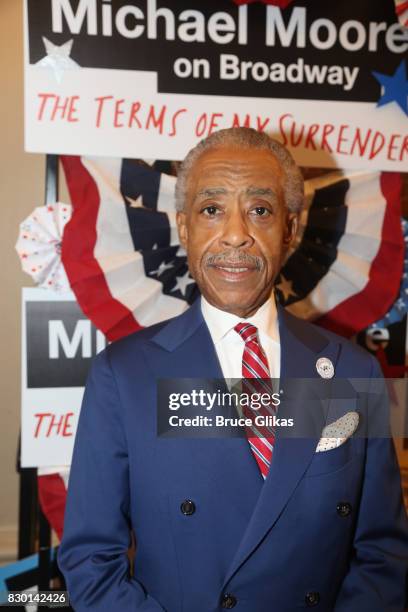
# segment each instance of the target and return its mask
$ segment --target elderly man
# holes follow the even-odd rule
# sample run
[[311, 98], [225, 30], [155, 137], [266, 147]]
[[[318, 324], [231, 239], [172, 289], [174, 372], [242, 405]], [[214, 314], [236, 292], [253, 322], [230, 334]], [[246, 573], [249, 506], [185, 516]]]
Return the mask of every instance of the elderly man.
[[[182, 162], [177, 183], [177, 221], [181, 243], [187, 251], [190, 272], [200, 288], [201, 298], [180, 316], [145, 329], [107, 347], [95, 360], [86, 388], [73, 455], [64, 530], [59, 559], [75, 611], [206, 612], [232, 608], [244, 612], [287, 612], [310, 607], [327, 612], [403, 612], [408, 553], [408, 532], [393, 444], [389, 437], [360, 437], [353, 435], [358, 424], [349, 418], [338, 437], [321, 437], [322, 432], [302, 438], [279, 435], [207, 436], [169, 438], [157, 434], [157, 387], [159, 379], [261, 379], [357, 377], [371, 379], [381, 375], [373, 357], [339, 337], [293, 317], [275, 304], [273, 284], [297, 231], [303, 199], [303, 180], [289, 153], [277, 142], [250, 129], [239, 128], [219, 131], [197, 145]], [[133, 531], [136, 543], [134, 570], [130, 573], [127, 552]], [[346, 413], [358, 419], [358, 411]]]

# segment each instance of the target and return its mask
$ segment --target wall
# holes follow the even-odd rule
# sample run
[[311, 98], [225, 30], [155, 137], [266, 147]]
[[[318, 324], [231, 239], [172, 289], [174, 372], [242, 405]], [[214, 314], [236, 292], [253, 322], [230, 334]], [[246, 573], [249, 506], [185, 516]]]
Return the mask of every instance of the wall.
[[0, 424], [0, 560], [12, 556], [15, 545], [18, 514], [18, 478], [15, 468], [19, 429], [20, 391], [20, 300], [21, 286], [31, 286], [31, 279], [21, 271], [19, 260], [14, 250], [19, 224], [35, 206], [43, 203], [45, 159], [43, 155], [31, 155], [23, 153], [23, 41], [22, 0], [0, 0], [0, 72], [2, 83], [0, 102], [0, 114], [2, 121], [0, 155], [0, 200], [1, 204], [0, 251], [2, 294], [0, 303], [1, 339], [0, 363], [1, 389]]

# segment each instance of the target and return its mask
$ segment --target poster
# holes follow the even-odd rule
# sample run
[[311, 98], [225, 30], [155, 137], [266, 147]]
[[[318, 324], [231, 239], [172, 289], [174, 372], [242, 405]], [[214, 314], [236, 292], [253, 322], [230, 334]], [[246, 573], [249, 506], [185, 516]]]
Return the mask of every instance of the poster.
[[82, 313], [72, 293], [58, 294], [40, 288], [23, 288], [22, 300], [22, 419], [21, 467], [41, 467], [70, 465], [75, 435], [85, 383], [91, 359], [106, 346], [105, 338]]
[[397, 171], [406, 168], [408, 158], [406, 53], [408, 49], [408, 31], [398, 23], [393, 0], [356, 0], [352, 3], [297, 0], [285, 9], [258, 3], [238, 6], [230, 0], [210, 0], [206, 2], [154, 0], [25, 0], [25, 148], [32, 152], [178, 160], [200, 139], [219, 129], [243, 124], [271, 134], [290, 149], [299, 165]]

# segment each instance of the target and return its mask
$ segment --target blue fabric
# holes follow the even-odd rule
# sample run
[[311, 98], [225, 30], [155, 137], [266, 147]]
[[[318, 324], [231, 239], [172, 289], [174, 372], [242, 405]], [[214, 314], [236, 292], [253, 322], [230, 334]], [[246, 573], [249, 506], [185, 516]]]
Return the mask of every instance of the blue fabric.
[[[319, 434], [301, 439], [277, 435], [271, 469], [264, 483], [245, 438], [167, 439], [156, 436], [156, 382], [158, 378], [222, 378], [221, 369], [197, 300], [183, 315], [138, 332], [109, 346], [95, 358], [85, 392], [75, 444], [69, 486], [64, 531], [58, 559], [75, 611], [206, 612], [221, 610], [221, 598], [226, 592], [235, 596], [237, 612], [290, 612], [307, 607], [305, 594], [316, 591], [321, 595], [315, 610], [342, 612], [401, 612], [404, 608], [405, 580], [408, 564], [408, 530], [394, 448], [391, 439], [354, 437], [336, 449], [315, 454]], [[278, 308], [282, 355], [281, 379], [316, 377], [316, 359], [328, 356], [335, 366], [336, 377], [374, 378], [381, 375], [376, 361], [367, 353], [342, 338], [297, 319]], [[134, 575], [130, 578], [127, 554], [132, 528], [137, 540]], [[179, 508], [185, 499], [193, 500], [196, 512], [186, 517]], [[339, 502], [350, 502], [352, 510], [349, 516], [340, 516], [336, 509]], [[325, 420], [316, 424], [320, 432]], [[303, 398], [299, 396], [299, 416]]]

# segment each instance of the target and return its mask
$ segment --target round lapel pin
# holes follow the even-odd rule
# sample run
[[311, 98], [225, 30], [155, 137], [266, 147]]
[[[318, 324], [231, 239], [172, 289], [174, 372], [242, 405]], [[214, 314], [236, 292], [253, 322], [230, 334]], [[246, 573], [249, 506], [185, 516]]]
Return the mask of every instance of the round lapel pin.
[[316, 367], [317, 371], [322, 378], [328, 379], [333, 377], [334, 375], [334, 367], [332, 362], [329, 358], [325, 357], [322, 357], [318, 359], [316, 363]]

